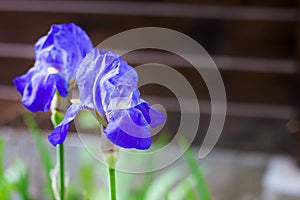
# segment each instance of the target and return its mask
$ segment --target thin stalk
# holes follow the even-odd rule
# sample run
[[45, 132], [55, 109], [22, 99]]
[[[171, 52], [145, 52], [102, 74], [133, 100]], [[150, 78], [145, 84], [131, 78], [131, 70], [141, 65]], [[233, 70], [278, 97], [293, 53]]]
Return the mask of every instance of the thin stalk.
[[59, 186], [60, 196], [60, 200], [64, 200], [65, 194], [65, 183], [64, 176], [65, 178], [64, 173], [64, 145], [62, 144], [58, 144], [56, 148], [57, 152], [57, 161], [59, 164]]
[[[57, 158], [57, 162], [59, 171], [59, 185], [58, 183], [59, 194], [60, 200], [64, 200], [65, 198], [65, 185], [64, 166], [64, 145], [62, 144], [58, 144], [56, 147]], [[51, 120], [54, 127], [58, 126], [61, 122], [63, 119], [64, 113], [62, 113], [58, 111], [53, 111], [51, 116]]]
[[116, 194], [116, 183], [115, 168], [108, 166], [109, 175], [109, 179], [110, 193], [110, 200], [115, 200], [117, 199]]
[[[116, 173], [115, 171], [116, 163], [118, 159], [119, 148], [113, 144], [102, 134], [100, 141], [101, 143], [101, 150], [103, 154], [108, 167], [109, 181], [110, 200], [115, 200], [117, 199], [116, 184]], [[106, 128], [107, 124], [104, 118], [100, 115], [96, 113], [97, 115], [97, 117], [102, 126], [101, 127], [101, 132], [103, 133], [104, 128]]]

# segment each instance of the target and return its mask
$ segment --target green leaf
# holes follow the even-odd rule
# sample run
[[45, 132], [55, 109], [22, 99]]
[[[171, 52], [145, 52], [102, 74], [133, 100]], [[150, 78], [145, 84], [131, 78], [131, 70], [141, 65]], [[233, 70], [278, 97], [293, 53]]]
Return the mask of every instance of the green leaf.
[[29, 193], [29, 178], [28, 169], [24, 162], [20, 161], [22, 160], [17, 160], [13, 162], [13, 163], [5, 172], [5, 173], [4, 177], [8, 184], [15, 190], [16, 190], [22, 200], [27, 200], [31, 199]]
[[4, 140], [1, 136], [0, 139], [0, 177], [2, 177], [4, 168], [4, 143], [5, 145]]
[[185, 199], [192, 200], [197, 200], [197, 192], [193, 189], [196, 187], [196, 183], [195, 179], [193, 175], [191, 175], [185, 178], [180, 182], [168, 193], [169, 199], [176, 200], [181, 200]]
[[54, 126], [55, 127], [59, 125], [62, 121], [64, 117], [64, 114], [58, 111], [54, 111], [51, 116], [51, 121]]
[[[140, 200], [145, 199], [145, 196], [149, 187], [149, 183], [153, 182], [154, 177], [154, 173], [134, 174], [130, 174], [118, 171], [117, 174], [118, 185], [123, 187], [117, 187], [118, 191], [118, 195], [123, 198], [121, 199]], [[136, 179], [137, 180], [139, 181], [137, 183]]]
[[53, 195], [51, 191], [52, 191], [51, 182], [50, 172], [54, 167], [54, 163], [52, 159], [51, 155], [47, 147], [44, 142], [43, 137], [42, 139], [42, 134], [39, 129], [34, 118], [32, 113], [28, 112], [25, 112], [23, 115], [23, 119], [25, 122], [34, 140], [36, 146], [38, 150], [43, 167], [45, 176], [47, 181], [47, 192], [52, 194]]
[[78, 122], [83, 129], [97, 129], [98, 131], [99, 127], [99, 123], [95, 117], [91, 114], [91, 112], [83, 110], [83, 111], [80, 112], [77, 117]]
[[195, 183], [194, 179], [192, 180], [187, 179], [189, 180], [184, 180], [182, 183], [182, 187], [183, 185], [185, 192], [186, 190], [185, 195], [186, 196], [185, 199], [193, 200], [197, 200], [197, 194], [195, 190], [194, 191]]
[[[197, 184], [197, 188], [198, 188], [200, 194], [201, 200], [211, 200], [211, 196], [207, 185], [201, 169], [200, 167], [197, 159], [193, 152], [189, 149], [186, 149], [188, 150], [184, 154], [191, 172], [195, 179]], [[182, 138], [179, 142], [180, 145], [184, 150], [188, 145], [185, 139]]]
[[170, 200], [169, 194], [169, 190], [167, 190], [165, 194], [165, 198], [163, 199], [167, 200]]
[[82, 189], [86, 194], [84, 196], [86, 197], [83, 199], [87, 199], [87, 194], [91, 194], [93, 193], [95, 182], [95, 178], [94, 165], [93, 167], [92, 163], [84, 163], [80, 168], [80, 172], [79, 170], [80, 176], [80, 184]]
[[4, 147], [5, 143], [3, 138], [1, 136], [0, 139], [0, 199], [3, 200], [9, 200], [10, 198], [9, 190], [10, 186], [7, 182], [4, 176]]
[[162, 174], [152, 182], [152, 183], [148, 189], [145, 196], [145, 200], [153, 200], [164, 199], [167, 192], [175, 183], [182, 179], [186, 174], [184, 168], [184, 166], [177, 166], [170, 169]]

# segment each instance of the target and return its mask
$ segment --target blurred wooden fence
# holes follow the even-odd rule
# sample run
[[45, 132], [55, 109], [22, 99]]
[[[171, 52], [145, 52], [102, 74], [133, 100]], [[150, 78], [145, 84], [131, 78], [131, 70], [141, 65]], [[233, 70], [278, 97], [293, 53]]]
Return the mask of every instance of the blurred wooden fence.
[[[16, 102], [19, 98], [12, 86], [12, 78], [25, 72], [33, 63], [33, 44], [40, 36], [45, 34], [52, 23], [60, 23], [75, 22], [84, 28], [90, 36], [95, 45], [112, 35], [133, 28], [148, 26], [164, 27], [176, 30], [186, 34], [199, 42], [210, 54], [220, 69], [226, 89], [228, 101], [228, 116], [219, 145], [225, 147], [254, 150], [295, 153], [300, 140], [296, 140], [298, 134], [288, 134], [299, 132], [300, 126], [298, 121], [299, 109], [299, 53], [298, 30], [299, 16], [297, 0], [280, 0], [276, 1], [266, 0], [229, 0], [225, 2], [220, 0], [184, 1], [169, 0], [153, 1], [74, 1], [70, 0], [62, 1], [14, 1], [0, 1], [0, 64], [1, 68], [0, 79], [0, 109], [4, 110], [0, 119], [2, 124], [15, 125], [20, 112], [20, 106], [16, 108]], [[175, 68], [190, 80], [199, 98], [204, 121], [199, 130], [200, 134], [196, 139], [196, 143], [200, 143], [209, 121], [210, 108], [209, 97], [205, 84], [200, 77], [194, 77], [192, 67], [168, 53], [151, 50], [135, 52], [126, 56], [126, 60], [133, 65], [160, 61]], [[178, 106], [171, 93], [167, 92], [163, 87], [143, 88], [143, 94], [151, 98], [156, 98], [163, 104], [169, 106], [171, 113], [178, 114]], [[8, 121], [7, 115], [12, 116]], [[48, 121], [46, 116], [43, 121]], [[173, 120], [179, 120], [175, 116]]]

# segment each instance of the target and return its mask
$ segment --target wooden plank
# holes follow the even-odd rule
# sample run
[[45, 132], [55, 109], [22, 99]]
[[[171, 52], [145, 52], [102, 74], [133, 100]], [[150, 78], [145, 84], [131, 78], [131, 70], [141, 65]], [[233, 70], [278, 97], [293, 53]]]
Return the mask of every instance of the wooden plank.
[[[228, 105], [227, 114], [230, 116], [248, 117], [255, 118], [264, 118], [282, 120], [289, 119], [296, 116], [296, 111], [295, 107], [287, 105], [278, 105], [260, 104], [258, 103], [254, 104], [242, 102], [229, 102]], [[191, 99], [187, 98], [181, 99], [187, 107], [180, 108], [178, 102], [175, 98], [170, 97], [154, 96], [144, 96], [142, 97], [151, 103], [155, 104], [159, 103], [166, 107], [166, 111], [179, 112], [182, 108], [182, 111], [188, 113], [196, 114], [194, 108], [188, 106]], [[15, 101], [20, 101], [21, 97], [13, 86], [8, 86], [0, 85], [0, 100]], [[211, 114], [210, 105], [210, 101], [204, 100], [199, 100], [200, 109], [202, 114]]]
[[175, 3], [145, 2], [107, 1], [25, 1], [15, 1], [0, 1], [0, 11], [11, 12], [37, 12], [60, 13], [87, 14], [99, 14], [122, 15], [147, 16], [191, 18], [229, 19], [232, 20], [256, 20], [285, 21], [289, 22], [297, 20], [297, 12], [293, 9], [285, 9], [266, 7], [259, 7], [251, 6], [253, 7], [231, 6], [216, 6]]
[[[296, 118], [296, 123], [297, 121], [299, 127], [300, 122], [300, 35], [299, 37], [300, 31], [300, 20], [298, 20], [297, 27], [297, 53], [296, 57], [297, 61], [297, 72], [294, 77], [295, 81], [293, 86], [296, 104], [297, 106], [298, 114]], [[296, 150], [296, 155], [298, 163], [299, 168], [300, 166], [300, 131], [298, 126], [298, 131], [296, 131], [296, 135], [294, 135], [294, 138], [297, 140], [298, 144]], [[300, 10], [300, 5], [298, 1], [298, 13]]]
[[[220, 70], [238, 71], [253, 72], [272, 73], [279, 74], [291, 74], [295, 73], [297, 69], [295, 60], [289, 59], [274, 59], [254, 57], [244, 57], [224, 55], [211, 55], [214, 61]], [[167, 52], [157, 51], [137, 51], [130, 54], [125, 55], [124, 58], [126, 61], [135, 65], [147, 63], [152, 62], [159, 62], [175, 68], [191, 68], [192, 66], [183, 59], [176, 59], [176, 55], [171, 54]], [[34, 57], [34, 44], [8, 43], [0, 42], [0, 58], [6, 58], [27, 59], [32, 60]], [[187, 53], [182, 55], [185, 57], [190, 57], [201, 56]], [[209, 67], [199, 63], [199, 67], [200, 66], [209, 70]], [[29, 66], [23, 66], [27, 68]]]

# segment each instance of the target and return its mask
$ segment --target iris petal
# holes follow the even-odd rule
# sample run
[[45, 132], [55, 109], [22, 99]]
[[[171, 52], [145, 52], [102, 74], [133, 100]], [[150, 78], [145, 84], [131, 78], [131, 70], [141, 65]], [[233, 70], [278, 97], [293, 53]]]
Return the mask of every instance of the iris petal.
[[92, 43], [85, 31], [78, 26], [73, 23], [67, 24], [56, 24], [52, 25], [50, 30], [46, 36], [44, 36], [37, 41], [35, 45], [35, 55], [36, 61], [44, 62], [45, 67], [49, 67], [49, 65], [53, 65], [57, 68], [68, 77], [69, 81], [74, 77], [80, 63], [87, 53], [93, 48]]
[[161, 112], [150, 106], [147, 102], [142, 99], [139, 100], [143, 103], [141, 103], [135, 106], [135, 108], [139, 109], [143, 114], [144, 117], [150, 125], [150, 126], [154, 128], [164, 123], [166, 119], [166, 116]]
[[14, 83], [19, 92], [23, 95], [22, 102], [26, 108], [33, 112], [41, 111], [45, 111], [49, 110], [53, 97], [57, 88], [61, 96], [66, 97], [67, 95], [67, 91], [69, 84], [64, 77], [58, 74], [50, 74], [37, 72], [34, 70], [29, 70], [27, 74], [21, 76], [14, 79]]
[[62, 144], [65, 140], [70, 124], [75, 118], [77, 114], [80, 110], [83, 110], [85, 106], [81, 103], [73, 103], [67, 110], [63, 120], [53, 131], [48, 137], [49, 142], [53, 145], [55, 146], [58, 144]]
[[164, 123], [166, 119], [166, 116], [161, 112], [157, 110], [152, 107], [150, 107], [149, 114], [151, 120], [150, 125], [150, 126], [154, 128]]
[[61, 74], [52, 74], [53, 81], [55, 84], [56, 88], [61, 96], [64, 97], [66, 97], [68, 94], [69, 83], [67, 81]]
[[109, 110], [109, 102], [111, 102], [113, 98], [120, 97], [130, 97], [133, 91], [137, 89], [137, 83], [138, 79], [137, 74], [133, 68], [129, 66], [126, 62], [122, 61], [120, 57], [116, 54], [111, 51], [103, 51], [96, 48], [87, 54], [81, 63], [78, 71], [76, 77], [76, 79], [80, 93], [80, 98], [83, 103], [89, 106], [92, 106], [97, 109], [99, 113], [103, 115], [105, 110], [105, 112]]
[[[149, 128], [148, 129], [144, 129], [142, 130], [144, 135], [149, 135], [149, 137], [145, 137], [139, 138], [141, 137], [135, 137], [129, 134], [118, 127], [117, 123], [113, 122], [110, 122], [107, 127], [104, 131], [104, 133], [109, 140], [114, 144], [121, 147], [126, 148], [134, 148], [142, 150], [150, 148], [152, 141], [152, 139]], [[140, 130], [135, 130], [138, 131]]]
[[[81, 102], [90, 107], [94, 107], [98, 104], [93, 103], [96, 95], [98, 97], [96, 98], [100, 103], [101, 105], [101, 100], [100, 91], [94, 91], [97, 77], [101, 76], [106, 66], [101, 64], [104, 56], [98, 49], [92, 49], [86, 56], [81, 63], [76, 75], [76, 81], [80, 92], [79, 95]], [[103, 114], [103, 112], [100, 107], [99, 109], [99, 113]]]
[[45, 111], [49, 110], [51, 103], [53, 97], [55, 93], [55, 89], [54, 85], [53, 80], [50, 73], [50, 75], [38, 73], [33, 76], [31, 80], [26, 86], [24, 90], [22, 101], [22, 102], [26, 108], [33, 112], [36, 112], [40, 110], [45, 112]]
[[143, 102], [135, 106], [135, 108], [139, 109], [143, 114], [144, 118], [146, 119], [148, 124], [150, 124], [151, 120], [149, 113], [150, 106], [147, 102], [143, 101]]
[[35, 68], [31, 68], [27, 73], [18, 77], [14, 78], [14, 80], [13, 81], [16, 88], [19, 92], [22, 96], [24, 92], [24, 90], [26, 86], [30, 81], [32, 77], [36, 72], [37, 74], [37, 69]]
[[111, 112], [109, 122], [107, 127], [104, 131], [104, 133], [111, 142], [121, 147], [125, 148], [148, 149], [151, 145], [152, 141], [152, 137], [150, 131], [149, 125], [143, 115], [141, 111], [135, 108], [129, 108], [131, 109], [116, 110]]

